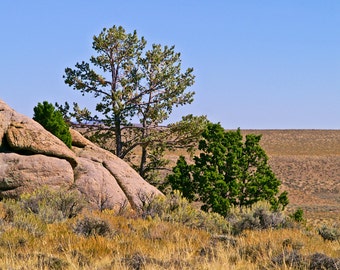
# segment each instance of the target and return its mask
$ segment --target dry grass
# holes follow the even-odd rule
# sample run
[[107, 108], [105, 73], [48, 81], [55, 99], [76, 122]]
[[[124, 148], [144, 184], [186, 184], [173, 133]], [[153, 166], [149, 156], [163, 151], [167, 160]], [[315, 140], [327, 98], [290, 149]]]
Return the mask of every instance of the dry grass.
[[[26, 228], [18, 228], [6, 220], [4, 211], [1, 207], [2, 224], [0, 238], [0, 269], [162, 269], [295, 269], [286, 263], [278, 265], [274, 263], [278, 257], [294, 252], [305, 258], [316, 253], [322, 253], [331, 258], [340, 258], [340, 242], [331, 242], [325, 241], [312, 229], [289, 229], [254, 231], [246, 231], [240, 236], [217, 237], [202, 230], [192, 229], [178, 223], [165, 222], [158, 219], [146, 219], [136, 218], [129, 213], [125, 216], [118, 216], [111, 212], [86, 212], [76, 218], [51, 224], [41, 229], [41, 233], [38, 237], [34, 235]], [[97, 235], [85, 236], [74, 233], [74, 226], [85, 216], [104, 221], [109, 227], [111, 232], [103, 236]], [[298, 263], [303, 263], [302, 258]]]

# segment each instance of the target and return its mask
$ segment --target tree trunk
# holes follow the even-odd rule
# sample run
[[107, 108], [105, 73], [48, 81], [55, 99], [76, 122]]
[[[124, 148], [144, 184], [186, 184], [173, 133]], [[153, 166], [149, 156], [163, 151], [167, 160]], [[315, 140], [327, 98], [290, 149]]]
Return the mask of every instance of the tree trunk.
[[121, 123], [119, 117], [118, 118], [115, 114], [115, 128], [114, 126], [115, 133], [116, 151], [116, 156], [120, 157], [121, 159], [122, 153], [122, 144], [121, 127]]
[[145, 166], [147, 159], [147, 150], [145, 146], [142, 146], [141, 162], [140, 163], [139, 173], [143, 179], [145, 176]]
[[148, 134], [148, 129], [145, 115], [144, 118], [142, 122], [143, 127], [142, 132], [142, 137], [141, 139], [142, 143], [141, 148], [142, 146], [141, 161], [140, 159], [139, 173], [142, 177], [143, 179], [145, 176], [145, 167], [147, 160], [147, 146], [145, 140], [147, 138]]

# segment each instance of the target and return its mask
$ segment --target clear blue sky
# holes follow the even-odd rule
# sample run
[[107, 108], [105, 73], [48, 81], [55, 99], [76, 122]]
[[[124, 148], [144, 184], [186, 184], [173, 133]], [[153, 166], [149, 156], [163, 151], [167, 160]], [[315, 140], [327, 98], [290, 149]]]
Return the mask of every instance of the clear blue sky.
[[94, 52], [91, 47], [93, 35], [97, 35], [105, 27], [121, 25], [129, 32], [136, 29], [139, 36], [144, 36], [149, 44], [175, 45], [177, 51], [181, 52], [183, 67], [194, 67], [197, 82], [189, 89], [196, 92], [194, 104], [175, 110], [171, 120], [176, 121], [184, 114], [207, 115], [212, 122], [220, 122], [225, 128], [258, 129], [287, 129], [291, 128], [340, 129], [340, 0], [223, 0], [213, 1], [193, 0], [153, 1], [79, 0], [60, 0], [56, 1], [38, 0], [1, 0], [0, 5], [0, 98], [18, 111], [29, 116], [33, 116], [33, 107], [45, 100], [52, 102], [76, 101], [81, 105], [92, 107], [96, 99], [84, 97], [64, 84], [62, 77], [66, 67], [74, 67], [75, 63], [83, 60], [87, 61]]

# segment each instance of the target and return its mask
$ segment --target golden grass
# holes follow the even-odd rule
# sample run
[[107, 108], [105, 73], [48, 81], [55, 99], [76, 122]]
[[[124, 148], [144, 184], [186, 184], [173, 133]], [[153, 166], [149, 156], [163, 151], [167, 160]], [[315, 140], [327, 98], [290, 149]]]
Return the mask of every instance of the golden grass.
[[[272, 263], [273, 259], [287, 252], [296, 251], [306, 257], [312, 254], [321, 253], [334, 258], [340, 258], [340, 242], [333, 242], [323, 241], [313, 228], [269, 230], [257, 231], [246, 231], [241, 235], [236, 237], [230, 236], [221, 239], [204, 231], [196, 229], [191, 229], [181, 224], [162, 221], [158, 219], [144, 219], [128, 216], [118, 216], [109, 211], [105, 212], [85, 212], [76, 218], [62, 222], [50, 224], [41, 228], [41, 233], [37, 237], [26, 227], [20, 228], [2, 219], [0, 239], [0, 269], [122, 269], [242, 269], [294, 269], [287, 266], [276, 266]], [[105, 221], [111, 229], [109, 234], [104, 236], [94, 235], [86, 237], [72, 232], [78, 221], [83, 218], [87, 216]], [[0, 216], [4, 216], [3, 211]]]

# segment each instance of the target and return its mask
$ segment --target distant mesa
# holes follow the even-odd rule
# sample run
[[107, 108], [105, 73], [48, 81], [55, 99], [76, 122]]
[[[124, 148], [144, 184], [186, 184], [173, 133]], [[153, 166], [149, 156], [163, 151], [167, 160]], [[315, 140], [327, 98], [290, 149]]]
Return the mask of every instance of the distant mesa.
[[159, 190], [147, 182], [125, 162], [116, 156], [92, 143], [75, 130], [71, 129], [72, 141], [72, 151], [63, 142], [53, 135], [32, 119], [15, 111], [0, 99], [0, 198], [14, 198], [25, 192], [31, 192], [42, 186], [48, 186], [52, 188], [73, 188], [84, 194], [89, 203], [94, 207], [107, 208], [111, 209], [123, 204], [128, 203], [133, 209], [138, 207], [142, 204], [141, 197], [163, 195]]

